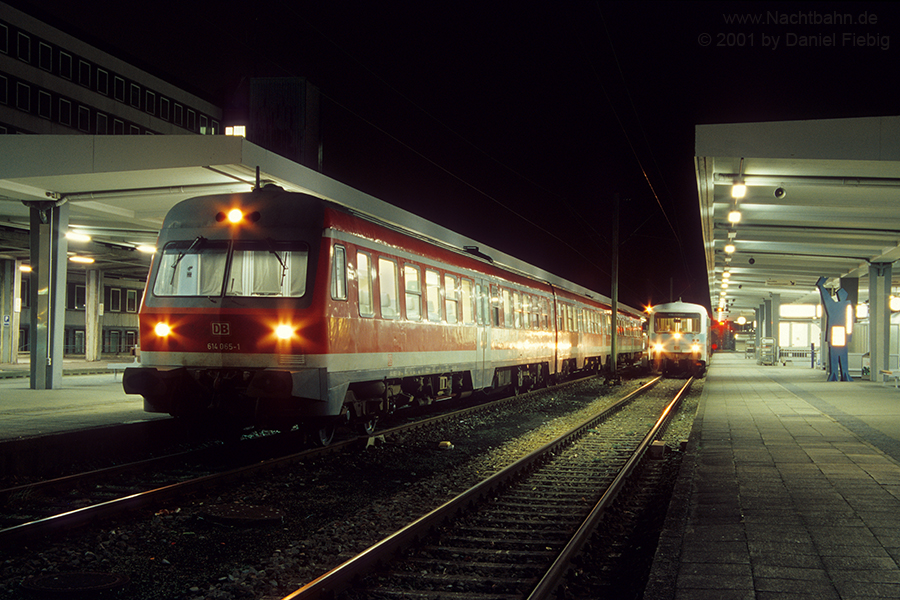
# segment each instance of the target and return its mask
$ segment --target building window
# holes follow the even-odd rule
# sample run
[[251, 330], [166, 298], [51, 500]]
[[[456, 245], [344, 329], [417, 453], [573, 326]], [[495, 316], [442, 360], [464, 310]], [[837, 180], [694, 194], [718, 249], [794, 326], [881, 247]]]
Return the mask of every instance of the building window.
[[187, 124], [186, 128], [194, 133], [196, 130], [196, 115], [194, 110], [188, 108], [187, 113]]
[[156, 95], [154, 92], [147, 90], [145, 96], [145, 111], [152, 115], [155, 114], [156, 106]]
[[169, 111], [170, 113], [170, 102], [168, 98], [161, 97], [159, 100], [159, 117], [164, 120], [168, 121], [170, 118]]
[[91, 67], [89, 63], [83, 60], [79, 60], [79, 84], [86, 87], [91, 87]]
[[132, 83], [130, 87], [130, 105], [136, 108], [140, 108], [140, 87], [136, 84]]
[[125, 131], [124, 126], [124, 122], [119, 119], [114, 119], [114, 126], [113, 133], [116, 135], [124, 135]]
[[178, 126], [183, 126], [183, 106], [178, 103], [174, 103], [174, 123]]
[[17, 98], [16, 105], [18, 109], [26, 112], [30, 112], [30, 88], [28, 85], [21, 82], [17, 82]]
[[18, 32], [18, 44], [17, 48], [18, 52], [18, 58], [27, 63], [31, 63], [31, 37], [22, 32]]
[[39, 89], [38, 106], [38, 112], [39, 116], [49, 120], [51, 117], [51, 110], [52, 100], [51, 95], [47, 92]]
[[52, 71], [52, 47], [43, 42], [39, 42], [39, 67], [44, 70], [49, 72]]
[[8, 55], [8, 27], [4, 24], [0, 23], [0, 52]]
[[212, 133], [208, 129], [208, 119], [206, 115], [200, 115], [200, 134], [206, 135]]
[[140, 133], [140, 128], [137, 126], [133, 125], [129, 125], [129, 134], [132, 135], [139, 135]]
[[90, 133], [90, 111], [87, 107], [83, 106], [78, 106], [78, 129], [83, 132]]
[[109, 75], [107, 71], [98, 68], [96, 75], [96, 86], [97, 92], [104, 95], [108, 95], [108, 83]]
[[118, 76], [114, 76], [114, 99], [120, 102], [125, 102], [125, 83], [124, 79]]
[[64, 52], [59, 52], [59, 75], [64, 78], [71, 80], [72, 78], [72, 56]]
[[4, 76], [0, 74], [0, 104], [8, 105], [8, 79]]
[[59, 105], [59, 122], [64, 125], [70, 126], [72, 122], [72, 115], [71, 110], [72, 106], [70, 101], [64, 98], [60, 98]]
[[126, 312], [133, 313], [137, 312], [137, 290], [126, 290]]
[[96, 135], [106, 135], [109, 133], [108, 128], [108, 120], [107, 115], [98, 112], [96, 116]]
[[214, 135], [218, 134], [219, 129], [219, 125], [218, 121], [214, 120], [212, 120], [212, 124], [210, 134]]
[[109, 310], [112, 312], [121, 312], [122, 307], [121, 300], [121, 290], [114, 288], [110, 290], [110, 298], [109, 303], [110, 305]]

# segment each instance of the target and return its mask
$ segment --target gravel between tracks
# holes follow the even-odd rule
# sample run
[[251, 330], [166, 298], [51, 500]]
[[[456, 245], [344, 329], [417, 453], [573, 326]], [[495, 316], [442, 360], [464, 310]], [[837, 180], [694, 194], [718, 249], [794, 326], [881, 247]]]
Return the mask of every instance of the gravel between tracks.
[[[213, 498], [186, 499], [119, 522], [108, 522], [76, 532], [64, 539], [0, 551], [0, 598], [26, 598], [20, 584], [28, 577], [72, 571], [98, 571], [127, 574], [131, 580], [119, 596], [147, 600], [187, 600], [280, 598], [432, 509], [583, 420], [612, 398], [643, 383], [632, 381], [621, 387], [607, 388], [598, 380], [592, 380], [546, 395], [460, 419], [451, 424], [421, 430], [357, 453], [347, 453], [301, 464], [290, 471], [268, 475], [264, 486], [256, 482], [237, 486]], [[211, 517], [221, 507], [242, 509], [261, 507], [278, 510], [284, 517], [278, 524], [226, 525]], [[689, 433], [702, 381], [698, 383], [666, 435], [672, 446]], [[441, 441], [453, 443], [453, 449], [440, 449]]]

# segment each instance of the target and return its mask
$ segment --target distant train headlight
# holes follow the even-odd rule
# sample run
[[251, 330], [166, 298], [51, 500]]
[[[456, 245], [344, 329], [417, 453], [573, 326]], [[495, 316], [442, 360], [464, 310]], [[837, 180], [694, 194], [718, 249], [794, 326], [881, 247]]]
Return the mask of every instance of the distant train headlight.
[[227, 218], [229, 222], [234, 223], [239, 223], [243, 218], [243, 212], [239, 209], [236, 208], [231, 210], [227, 214]]
[[691, 347], [692, 352], [697, 353], [700, 351], [700, 344], [696, 343], [693, 343]]
[[287, 324], [278, 325], [275, 329], [275, 333], [276, 337], [280, 340], [287, 340], [291, 339], [294, 335], [294, 329], [291, 325]]
[[160, 337], [165, 337], [169, 335], [171, 331], [171, 329], [169, 325], [163, 322], [158, 322], [154, 328], [156, 335]]
[[661, 353], [663, 350], [663, 345], [660, 343], [656, 343], [653, 348], [657, 353]]
[[673, 338], [676, 339], [676, 340], [681, 338], [682, 336], [683, 335], [679, 332], [674, 332], [673, 334]]

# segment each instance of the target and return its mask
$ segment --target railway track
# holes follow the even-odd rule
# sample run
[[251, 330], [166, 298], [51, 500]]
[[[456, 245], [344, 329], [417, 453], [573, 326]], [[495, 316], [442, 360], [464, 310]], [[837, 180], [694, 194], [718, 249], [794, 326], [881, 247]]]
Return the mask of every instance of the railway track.
[[632, 401], [658, 383], [656, 379], [549, 444], [499, 472], [288, 596], [284, 600], [347, 598], [493, 599], [542, 599], [555, 593], [569, 566], [647, 450], [691, 386], [690, 379], [673, 399], [636, 403]]
[[[377, 431], [371, 436], [354, 436], [321, 448], [312, 448], [297, 452], [284, 452], [290, 445], [267, 439], [248, 440], [235, 444], [182, 452], [126, 464], [0, 490], [0, 544], [21, 542], [32, 538], [64, 532], [99, 519], [110, 518], [125, 512], [158, 505], [168, 500], [290, 467], [294, 464], [359, 447], [375, 439], [404, 433], [522, 399], [523, 395], [488, 402], [432, 416], [416, 415], [416, 411], [401, 416], [399, 423], [410, 418], [414, 420]], [[559, 387], [576, 384], [577, 379]], [[538, 390], [527, 395], [548, 391]]]

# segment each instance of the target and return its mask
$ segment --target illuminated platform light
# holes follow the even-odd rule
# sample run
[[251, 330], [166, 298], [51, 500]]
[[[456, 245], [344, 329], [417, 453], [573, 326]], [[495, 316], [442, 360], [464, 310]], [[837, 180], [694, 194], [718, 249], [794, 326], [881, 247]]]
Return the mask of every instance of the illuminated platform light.
[[741, 214], [738, 210], [733, 210], [728, 213], [728, 221], [733, 224], [739, 223], [741, 220]]
[[152, 254], [156, 253], [157, 250], [155, 246], [143, 245], [139, 245], [135, 248], [140, 252], [145, 253]]
[[743, 182], [737, 182], [733, 184], [731, 191], [731, 196], [736, 199], [740, 199], [745, 197], [747, 188]]
[[66, 239], [71, 241], [80, 242], [87, 242], [91, 241], [91, 237], [88, 235], [78, 233], [72, 231], [68, 231], [65, 235]]
[[72, 262], [82, 264], [91, 264], [95, 262], [94, 258], [75, 255], [68, 258]]
[[724, 251], [729, 254], [731, 254], [735, 252], [736, 251], [736, 247], [732, 244], [728, 244], [724, 247]]

